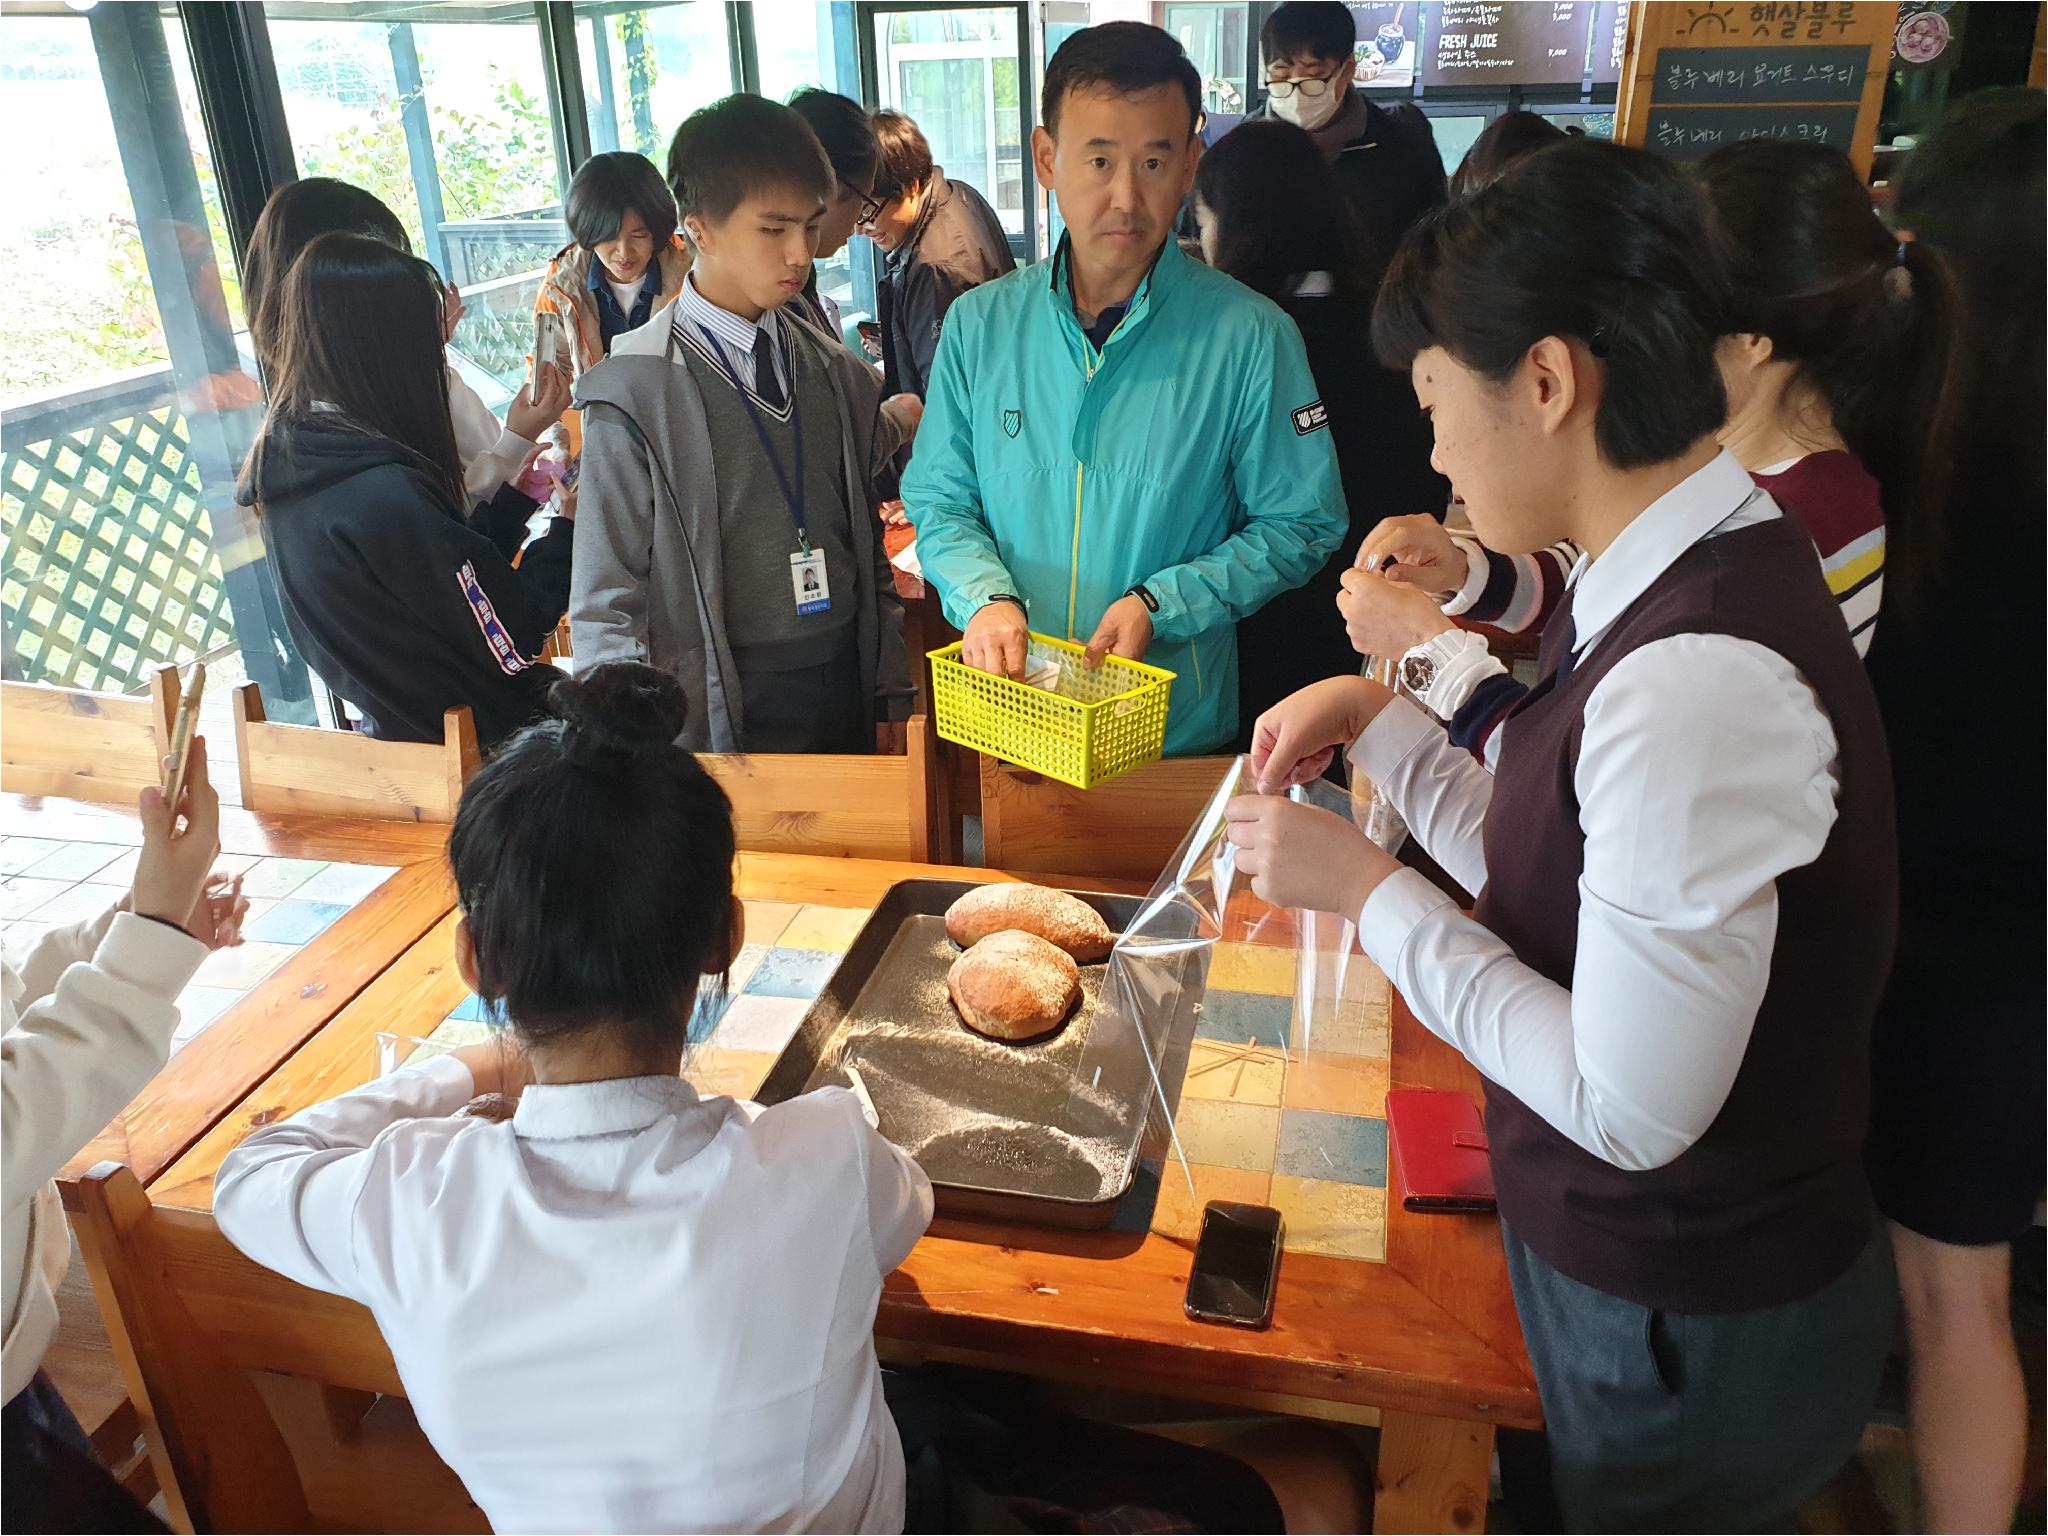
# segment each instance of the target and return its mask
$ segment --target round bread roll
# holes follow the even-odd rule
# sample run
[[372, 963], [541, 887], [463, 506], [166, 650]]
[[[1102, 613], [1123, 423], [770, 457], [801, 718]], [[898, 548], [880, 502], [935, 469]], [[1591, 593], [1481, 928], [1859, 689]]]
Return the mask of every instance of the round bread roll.
[[1012, 1042], [1034, 1039], [1060, 1027], [1080, 997], [1079, 970], [1072, 956], [1035, 934], [1012, 930], [994, 933], [974, 944], [954, 962], [948, 973], [948, 992], [966, 1026], [991, 1038]]
[[1099, 914], [1087, 904], [1066, 893], [1030, 884], [1004, 883], [981, 886], [958, 899], [946, 912], [947, 934], [965, 950], [997, 931], [1016, 930], [1035, 935], [1060, 948], [1079, 963], [1092, 963], [1108, 958], [1116, 937]]

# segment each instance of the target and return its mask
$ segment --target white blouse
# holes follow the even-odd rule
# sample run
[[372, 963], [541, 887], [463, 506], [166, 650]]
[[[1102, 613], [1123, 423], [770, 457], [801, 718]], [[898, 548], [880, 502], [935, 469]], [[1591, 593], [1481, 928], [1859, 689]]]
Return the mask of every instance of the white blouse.
[[901, 1531], [905, 1507], [903, 1454], [884, 1399], [872, 1332], [884, 1277], [906, 1257], [932, 1216], [931, 1186], [916, 1164], [869, 1128], [852, 1093], [826, 1088], [772, 1108], [698, 1095], [678, 1077], [527, 1087], [511, 1121], [453, 1118], [474, 1093], [468, 1068], [444, 1055], [253, 1133], [225, 1159], [216, 1182], [214, 1213], [224, 1233], [251, 1258], [311, 1287], [358, 1300], [376, 1315], [422, 1428], [499, 1531]]

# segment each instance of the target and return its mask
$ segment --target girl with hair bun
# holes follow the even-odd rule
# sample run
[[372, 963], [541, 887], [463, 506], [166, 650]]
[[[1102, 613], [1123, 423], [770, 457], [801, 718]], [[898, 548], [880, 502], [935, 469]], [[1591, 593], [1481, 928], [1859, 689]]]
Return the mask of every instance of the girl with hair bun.
[[[829, 1087], [770, 1108], [697, 1093], [679, 1073], [699, 993], [718, 994], [741, 939], [731, 812], [722, 790], [676, 739], [685, 725], [682, 685], [644, 664], [614, 663], [552, 688], [552, 717], [514, 737], [467, 786], [449, 844], [461, 909], [455, 956], [463, 978], [507, 1027], [498, 1041], [422, 1061], [250, 1136], [221, 1167], [214, 1210], [225, 1234], [250, 1257], [301, 1283], [367, 1305], [386, 1337], [421, 1426], [498, 1530], [902, 1530], [906, 1459], [884, 1398], [872, 1333], [883, 1280], [924, 1232], [933, 1208], [926, 1175], [868, 1125], [852, 1092]], [[509, 1120], [462, 1113], [480, 1095], [518, 1098]]]

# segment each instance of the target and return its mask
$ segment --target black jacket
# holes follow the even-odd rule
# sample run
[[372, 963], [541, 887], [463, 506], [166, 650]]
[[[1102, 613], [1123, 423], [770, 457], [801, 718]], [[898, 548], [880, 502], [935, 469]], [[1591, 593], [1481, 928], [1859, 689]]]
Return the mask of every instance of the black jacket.
[[899, 246], [884, 256], [876, 281], [878, 317], [883, 349], [885, 396], [908, 393], [924, 398], [945, 312], [962, 293], [1014, 269], [1016, 263], [997, 215], [983, 197], [968, 184], [948, 180], [937, 168], [920, 217]]
[[439, 742], [446, 709], [469, 705], [481, 743], [494, 744], [536, 715], [557, 669], [534, 661], [566, 607], [573, 523], [558, 517], [513, 568], [534, 503], [508, 489], [466, 522], [414, 453], [395, 442], [335, 423], [315, 420], [278, 425], [263, 447], [260, 479], [246, 474], [237, 494], [241, 504], [259, 506], [289, 630], [309, 667], [362, 713], [366, 732], [380, 739]]
[[1407, 376], [1379, 365], [1371, 350], [1369, 300], [1335, 295], [1286, 297], [1279, 301], [1300, 330], [1328, 421], [1350, 516], [1345, 541], [1307, 584], [1281, 594], [1239, 624], [1240, 745], [1246, 747], [1258, 714], [1293, 692], [1323, 678], [1357, 671], [1360, 658], [1352, 651], [1335, 603], [1344, 571], [1354, 562], [1361, 543], [1383, 517], [1420, 513], [1444, 517], [1450, 484], [1429, 466], [1434, 439]]
[[[1360, 129], [1339, 147], [1331, 165], [1365, 236], [1371, 259], [1372, 282], [1376, 285], [1406, 232], [1423, 213], [1447, 200], [1446, 174], [1429, 118], [1411, 102], [1381, 104], [1354, 88], [1357, 108], [1346, 106], [1347, 113], [1363, 109]], [[1184, 234], [1195, 235], [1191, 204], [1183, 210]], [[1274, 118], [1269, 103], [1255, 118]], [[1329, 134], [1334, 124], [1318, 133]]]

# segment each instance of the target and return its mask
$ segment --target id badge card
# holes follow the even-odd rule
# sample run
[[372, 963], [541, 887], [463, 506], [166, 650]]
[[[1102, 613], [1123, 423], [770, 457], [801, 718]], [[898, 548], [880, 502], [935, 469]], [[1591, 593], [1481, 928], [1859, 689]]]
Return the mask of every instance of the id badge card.
[[829, 611], [832, 606], [827, 568], [822, 552], [800, 550], [790, 556], [791, 581], [797, 615], [805, 616]]

